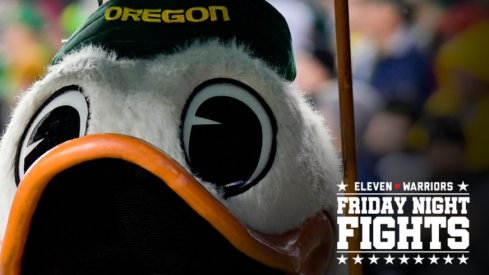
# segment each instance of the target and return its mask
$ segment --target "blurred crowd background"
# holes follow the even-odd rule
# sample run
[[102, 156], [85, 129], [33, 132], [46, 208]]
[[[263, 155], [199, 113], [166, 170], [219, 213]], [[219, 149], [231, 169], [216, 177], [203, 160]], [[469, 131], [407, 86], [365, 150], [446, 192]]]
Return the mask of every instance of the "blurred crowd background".
[[[487, 209], [489, 190], [489, 35], [489, 5], [483, 0], [350, 0], [350, 19], [352, 46], [355, 112], [358, 159], [358, 181], [465, 181], [469, 183], [472, 196], [471, 206], [477, 214], [471, 220], [473, 249], [489, 247], [487, 240], [488, 220], [480, 209]], [[11, 107], [15, 104], [18, 94], [42, 75], [61, 44], [97, 6], [97, 0], [0, 0], [0, 131], [7, 122]], [[284, 14], [291, 28], [298, 71], [297, 84], [317, 111], [324, 115], [326, 124], [331, 128], [339, 152], [341, 147], [335, 46], [333, 0], [268, 0]], [[484, 259], [477, 260], [478, 254], [473, 253], [472, 260], [488, 270], [488, 261]], [[414, 270], [418, 275], [424, 271]], [[485, 251], [480, 257], [488, 256]]]
[[[489, 54], [489, 6], [484, 1], [414, 0], [350, 0], [350, 24], [352, 35], [352, 54], [358, 155], [359, 159], [358, 176], [360, 181], [453, 180], [472, 179], [489, 180], [489, 128]], [[326, 121], [337, 137], [338, 150], [341, 150], [339, 133], [338, 90], [336, 71], [333, 0], [270, 0], [288, 19], [293, 33], [298, 71], [297, 83], [306, 94], [313, 106], [325, 116]]]
[[[489, 1], [421, 0], [350, 0], [350, 17], [355, 115], [359, 181], [452, 181], [459, 185], [463, 180], [470, 185], [471, 201], [469, 217], [471, 224], [471, 264], [467, 266], [437, 266], [426, 264], [422, 267], [372, 267], [364, 264], [365, 274], [486, 274], [489, 269], [488, 252], [489, 215], [485, 209], [489, 208]], [[284, 14], [289, 23], [293, 36], [298, 72], [297, 83], [316, 110], [323, 114], [336, 139], [337, 150], [341, 151], [339, 107], [336, 68], [333, 0], [269, 0]]]
[[96, 0], [82, 0], [78, 1], [64, 0], [0, 0], [0, 134], [8, 121], [8, 115], [18, 99], [18, 95], [44, 74], [54, 55], [61, 48], [62, 40], [68, 38], [98, 5]]

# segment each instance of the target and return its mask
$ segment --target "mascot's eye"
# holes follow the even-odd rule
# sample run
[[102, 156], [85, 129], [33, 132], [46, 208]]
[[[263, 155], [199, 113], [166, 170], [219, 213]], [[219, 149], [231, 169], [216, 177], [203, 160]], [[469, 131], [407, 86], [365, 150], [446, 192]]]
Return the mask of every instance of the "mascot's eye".
[[22, 137], [19, 149], [17, 154], [16, 173], [17, 184], [21, 180], [28, 169], [37, 159], [49, 150], [58, 145], [66, 141], [82, 136], [86, 134], [87, 124], [89, 114], [88, 103], [80, 87], [74, 86], [69, 86], [58, 91], [46, 101], [31, 119]]
[[268, 172], [274, 158], [276, 145], [276, 122], [270, 109], [263, 99], [251, 88], [242, 83], [233, 80], [223, 79], [215, 79], [204, 83], [195, 89], [183, 112], [181, 138], [187, 161], [194, 173], [204, 181], [216, 185], [224, 194], [225, 198], [240, 194], [252, 187]]

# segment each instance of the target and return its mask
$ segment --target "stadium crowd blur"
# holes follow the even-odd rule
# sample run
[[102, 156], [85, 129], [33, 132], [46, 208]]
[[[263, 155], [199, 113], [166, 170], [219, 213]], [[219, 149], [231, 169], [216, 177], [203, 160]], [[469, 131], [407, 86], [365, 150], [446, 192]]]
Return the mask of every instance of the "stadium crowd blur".
[[[471, 221], [471, 267], [438, 266], [377, 268], [365, 265], [365, 274], [481, 274], [480, 270], [489, 271], [489, 264], [486, 258], [488, 245], [489, 217], [484, 209], [488, 209], [489, 177], [489, 28], [489, 6], [487, 1], [425, 0], [349, 0], [352, 49], [353, 83], [358, 167], [358, 181], [389, 181], [393, 182], [414, 181], [452, 181], [459, 185], [463, 180], [470, 185], [471, 201], [469, 217]], [[297, 83], [313, 106], [324, 115], [326, 124], [331, 128], [336, 139], [337, 149], [341, 150], [338, 85], [336, 77], [333, 0], [270, 0], [285, 16], [289, 22], [293, 34], [298, 74]]]
[[[350, 0], [350, 18], [352, 45], [355, 109], [358, 159], [358, 181], [465, 181], [470, 183], [475, 209], [480, 202], [486, 208], [485, 194], [489, 194], [489, 72], [488, 66], [489, 34], [489, 7], [483, 0]], [[5, 124], [9, 113], [19, 94], [43, 74], [55, 52], [60, 48], [62, 39], [67, 38], [97, 5], [97, 0], [22, 0], [0, 0], [0, 130]], [[326, 123], [332, 130], [338, 150], [341, 150], [339, 109], [333, 18], [333, 0], [268, 0], [283, 13], [290, 25], [298, 69], [297, 84], [317, 111], [324, 115]], [[487, 220], [474, 218], [471, 227], [488, 229]], [[489, 246], [488, 242], [479, 244], [471, 242], [475, 245]], [[481, 260], [486, 266], [489, 261]]]
[[[489, 180], [489, 147], [486, 143], [489, 137], [489, 66], [483, 61], [489, 48], [489, 31], [488, 6], [481, 1], [455, 1], [391, 0], [350, 0], [350, 25], [352, 33], [352, 51], [357, 140], [359, 159], [358, 176], [360, 181], [450, 180], [457, 181], [469, 178]], [[296, 56], [299, 73], [297, 82], [318, 111], [322, 112], [337, 138], [338, 150], [341, 150], [339, 135], [338, 88], [335, 72], [335, 53], [332, 0], [297, 1], [293, 0], [271, 0], [289, 20], [294, 37]]]

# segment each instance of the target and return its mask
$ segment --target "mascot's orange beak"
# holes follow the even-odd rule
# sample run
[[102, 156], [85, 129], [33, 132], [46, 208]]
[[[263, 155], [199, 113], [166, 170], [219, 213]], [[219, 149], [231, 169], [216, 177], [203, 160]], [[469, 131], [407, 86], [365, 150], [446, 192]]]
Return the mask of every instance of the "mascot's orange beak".
[[[194, 211], [224, 237], [234, 248], [267, 267], [279, 270], [289, 274], [324, 274], [333, 249], [333, 231], [331, 222], [326, 213], [321, 213], [305, 222], [301, 228], [276, 236], [262, 234], [248, 228], [242, 224], [190, 174], [175, 161], [163, 152], [141, 140], [131, 137], [112, 134], [87, 136], [64, 143], [47, 153], [32, 166], [20, 184], [13, 203], [6, 233], [1, 249], [0, 275], [24, 275], [26, 251], [36, 214], [48, 188], [55, 178], [63, 172], [88, 162], [100, 160], [114, 160], [123, 161], [146, 171], [156, 177], [170, 189]], [[208, 252], [212, 253], [214, 247], [208, 247]], [[63, 205], [57, 205], [56, 209], [63, 208]], [[63, 186], [72, 183], [64, 181]], [[106, 171], [111, 174], [118, 171]], [[195, 249], [191, 246], [185, 249]], [[194, 232], [197, 236], [200, 232]], [[86, 201], [90, 201], [89, 196]]]

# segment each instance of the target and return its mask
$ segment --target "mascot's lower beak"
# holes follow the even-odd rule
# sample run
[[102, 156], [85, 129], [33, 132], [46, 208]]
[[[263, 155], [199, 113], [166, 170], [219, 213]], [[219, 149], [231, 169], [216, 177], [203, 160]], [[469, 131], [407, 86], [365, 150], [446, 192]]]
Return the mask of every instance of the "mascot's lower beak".
[[333, 237], [331, 222], [324, 212], [304, 223], [301, 228], [276, 236], [262, 234], [245, 227], [186, 170], [160, 150], [136, 138], [111, 134], [87, 136], [64, 143], [50, 151], [33, 165], [20, 184], [12, 206], [5, 238], [2, 245], [0, 275], [40, 274], [249, 274], [253, 273], [270, 274], [280, 271], [290, 274], [322, 274], [326, 270], [333, 246]]

